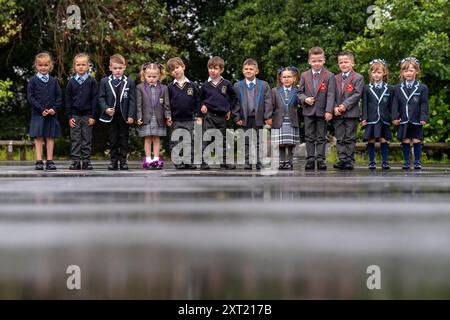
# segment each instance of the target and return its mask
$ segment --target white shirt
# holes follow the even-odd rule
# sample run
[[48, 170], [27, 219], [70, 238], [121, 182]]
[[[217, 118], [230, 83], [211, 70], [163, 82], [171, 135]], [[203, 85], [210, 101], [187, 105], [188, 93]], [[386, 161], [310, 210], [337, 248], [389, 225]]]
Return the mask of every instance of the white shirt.
[[215, 81], [212, 81], [214, 80], [210, 77], [208, 78], [208, 82], [212, 82], [215, 86], [216, 85], [224, 78], [222, 76], [220, 77]]
[[188, 83], [190, 82], [188, 78], [186, 77], [185, 77], [181, 80], [174, 79], [173, 84], [178, 84], [176, 83], [180, 84], [178, 85], [182, 87], [186, 82]]

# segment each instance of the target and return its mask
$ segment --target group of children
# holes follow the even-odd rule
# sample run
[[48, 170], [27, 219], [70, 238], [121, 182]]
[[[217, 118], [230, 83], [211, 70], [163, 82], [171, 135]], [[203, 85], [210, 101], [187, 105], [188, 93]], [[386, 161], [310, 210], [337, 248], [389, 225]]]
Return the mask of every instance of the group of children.
[[[417, 80], [420, 70], [419, 61], [411, 56], [401, 61], [400, 74], [401, 82], [394, 87], [387, 84], [388, 70], [385, 60], [379, 59], [371, 60], [369, 73], [370, 83], [365, 86], [363, 76], [354, 71], [355, 59], [351, 52], [345, 51], [338, 54], [339, 73], [335, 75], [325, 68], [325, 54], [323, 48], [315, 47], [309, 50], [308, 61], [312, 68], [302, 73], [294, 66], [280, 68], [277, 72], [277, 86], [271, 89], [268, 83], [257, 78], [259, 72], [257, 60], [251, 59], [244, 60], [242, 71], [244, 79], [233, 84], [221, 76], [225, 64], [223, 58], [213, 57], [208, 62], [208, 80], [203, 83], [200, 89], [185, 76], [185, 65], [181, 58], [171, 58], [167, 63], [167, 69], [174, 80], [167, 85], [161, 84], [166, 75], [166, 67], [155, 62], [143, 63], [140, 72], [141, 83], [136, 86], [134, 81], [125, 75], [126, 63], [124, 57], [118, 54], [111, 56], [109, 66], [112, 75], [103, 78], [98, 87], [96, 80], [89, 75], [90, 58], [86, 53], [75, 55], [73, 62], [73, 76], [68, 82], [65, 95], [65, 109], [70, 128], [71, 148], [71, 170], [92, 170], [91, 151], [92, 128], [97, 119], [109, 124], [108, 139], [111, 160], [108, 170], [128, 170], [127, 160], [129, 133], [129, 125], [137, 123], [139, 136], [144, 138], [145, 157], [143, 161], [143, 169], [162, 169], [164, 164], [159, 155], [161, 142], [160, 137], [166, 136], [168, 126], [172, 130], [183, 129], [190, 133], [193, 141], [194, 124], [201, 125], [204, 132], [210, 129], [218, 129], [224, 138], [230, 118], [239, 127], [245, 130], [258, 130], [266, 126], [276, 129], [276, 137], [280, 153], [279, 169], [293, 170], [293, 155], [295, 146], [300, 143], [298, 108], [302, 108], [304, 119], [307, 156], [305, 170], [326, 170], [325, 153], [327, 138], [327, 122], [333, 120], [339, 161], [333, 167], [342, 170], [353, 170], [355, 161], [354, 155], [358, 122], [365, 127], [364, 141], [368, 141], [369, 169], [375, 169], [375, 142], [379, 140], [382, 159], [382, 169], [389, 169], [388, 154], [388, 143], [391, 138], [391, 123], [398, 127], [398, 139], [402, 141], [404, 158], [403, 169], [410, 169], [410, 144], [412, 139], [414, 150], [414, 169], [421, 169], [421, 150], [423, 135], [423, 125], [428, 122], [428, 87]], [[27, 89], [28, 100], [32, 107], [30, 136], [35, 138], [36, 156], [35, 170], [44, 170], [42, 158], [44, 138], [47, 152], [46, 170], [56, 170], [53, 160], [54, 139], [62, 133], [56, 116], [62, 104], [62, 94], [58, 81], [49, 74], [54, 66], [51, 56], [46, 52], [36, 55], [34, 67], [37, 72], [30, 80]], [[235, 169], [234, 161], [227, 159], [227, 140], [223, 139], [223, 161], [220, 166], [225, 169]], [[193, 147], [191, 153], [188, 161], [174, 162], [177, 169], [195, 169]], [[245, 169], [252, 169], [249, 152], [249, 141], [245, 140]], [[259, 152], [261, 142], [257, 134], [257, 154], [256, 169], [262, 169]], [[209, 170], [209, 164], [202, 158], [200, 169]], [[362, 116], [358, 106], [362, 98]], [[171, 149], [176, 142], [171, 141]]]

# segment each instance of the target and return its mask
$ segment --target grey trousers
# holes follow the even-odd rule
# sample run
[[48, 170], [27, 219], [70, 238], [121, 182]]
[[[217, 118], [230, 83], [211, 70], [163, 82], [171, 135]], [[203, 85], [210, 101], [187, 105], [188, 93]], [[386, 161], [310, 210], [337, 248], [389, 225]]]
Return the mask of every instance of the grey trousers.
[[338, 118], [334, 120], [335, 136], [337, 140], [336, 146], [338, 155], [340, 161], [347, 162], [354, 164], [355, 160], [354, 155], [355, 151], [356, 135], [358, 120], [357, 118]]
[[[183, 129], [186, 130], [190, 133], [191, 141], [190, 146], [191, 144], [191, 157], [190, 162], [184, 164], [193, 164], [194, 162], [194, 122], [193, 120], [191, 121], [173, 121], [173, 124], [171, 130], [171, 135], [175, 130], [179, 129]], [[175, 146], [179, 143], [181, 142], [177, 141], [172, 141], [172, 135], [170, 138], [170, 146], [171, 152]], [[183, 143], [188, 143], [188, 142], [183, 140]], [[178, 156], [182, 156], [184, 155], [180, 155]]]
[[316, 160], [321, 161], [325, 161], [325, 152], [327, 140], [326, 141], [327, 125], [326, 121], [324, 117], [310, 116], [305, 116], [304, 119], [305, 129], [306, 151], [307, 155], [306, 160], [308, 161], [312, 161]]
[[75, 120], [76, 124], [74, 128], [70, 128], [71, 148], [71, 159], [75, 161], [86, 160], [90, 160], [91, 152], [92, 126], [88, 125], [89, 116], [78, 116], [74, 115], [73, 117]]

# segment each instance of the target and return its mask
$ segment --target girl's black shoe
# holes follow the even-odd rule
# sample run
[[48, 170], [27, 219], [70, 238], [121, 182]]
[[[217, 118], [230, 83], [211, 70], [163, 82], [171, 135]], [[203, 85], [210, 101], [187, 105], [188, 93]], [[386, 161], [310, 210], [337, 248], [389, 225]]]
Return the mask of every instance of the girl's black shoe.
[[56, 170], [56, 168], [55, 163], [51, 160], [47, 160], [46, 165], [46, 170]]
[[35, 166], [35, 170], [44, 170], [44, 164], [42, 160], [38, 160], [37, 162], [36, 160]]

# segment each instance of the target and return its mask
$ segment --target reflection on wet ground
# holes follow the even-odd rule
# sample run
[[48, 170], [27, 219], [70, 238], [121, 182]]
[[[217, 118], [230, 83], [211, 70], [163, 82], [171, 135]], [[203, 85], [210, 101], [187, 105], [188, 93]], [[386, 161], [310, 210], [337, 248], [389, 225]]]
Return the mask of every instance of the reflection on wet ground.
[[[430, 167], [421, 172], [395, 170], [371, 173], [363, 166], [352, 172], [306, 173], [302, 170], [287, 172], [212, 171], [208, 172], [167, 170], [150, 172], [139, 170], [137, 161], [130, 172], [107, 172], [103, 163], [95, 163], [96, 170], [87, 173], [59, 170], [55, 173], [35, 173], [30, 166], [0, 166], [0, 298], [25, 299], [59, 298], [178, 299], [257, 299], [364, 298], [374, 299], [409, 298], [450, 298], [450, 170], [446, 167]], [[66, 288], [66, 267], [77, 264], [81, 269], [82, 289], [71, 291]], [[369, 290], [366, 285], [369, 265], [378, 265], [381, 270], [381, 290]]]

